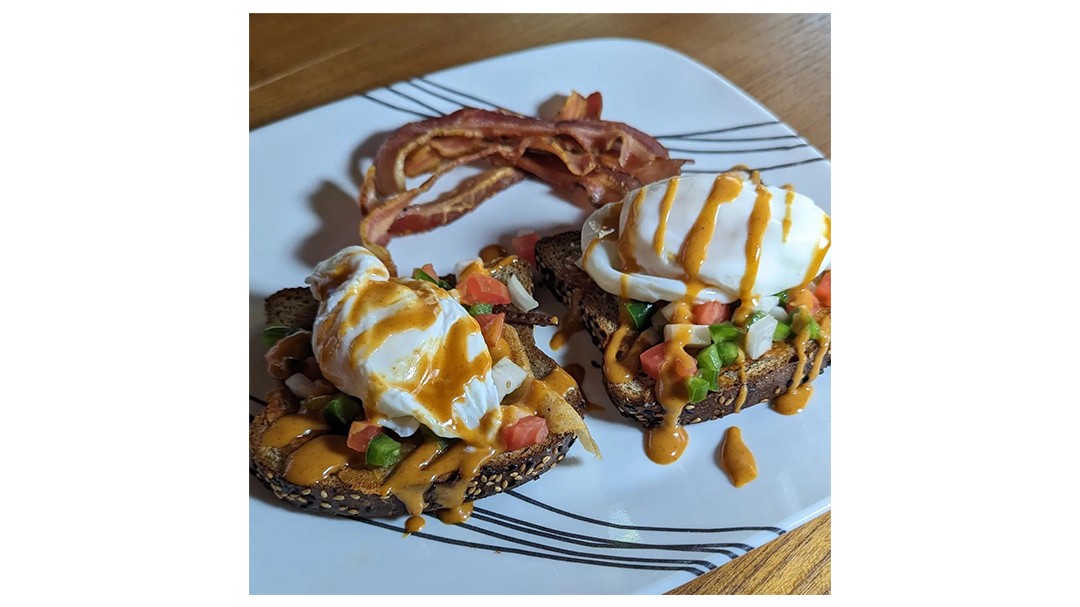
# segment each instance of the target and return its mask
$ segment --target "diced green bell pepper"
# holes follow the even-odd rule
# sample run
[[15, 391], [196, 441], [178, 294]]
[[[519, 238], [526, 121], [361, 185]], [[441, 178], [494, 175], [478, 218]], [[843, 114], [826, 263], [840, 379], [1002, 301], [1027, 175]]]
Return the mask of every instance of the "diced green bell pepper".
[[274, 346], [278, 341], [291, 334], [301, 329], [282, 325], [270, 325], [263, 329], [261, 336], [264, 346], [268, 349]]
[[719, 370], [714, 368], [703, 368], [699, 367], [698, 371], [696, 372], [696, 376], [707, 381], [709, 390], [714, 392], [719, 390], [718, 382]]
[[698, 369], [711, 369], [716, 370], [720, 369], [723, 365], [717, 345], [713, 344], [701, 349], [697, 355]]
[[725, 322], [720, 324], [710, 325], [710, 334], [712, 339], [715, 344], [720, 344], [724, 342], [728, 342], [737, 341], [743, 334], [743, 330], [736, 326], [730, 322]]
[[787, 339], [791, 331], [791, 327], [786, 323], [778, 320], [776, 328], [774, 331], [773, 341], [783, 341]]
[[361, 402], [357, 399], [351, 396], [344, 394], [338, 394], [333, 397], [325, 406], [322, 411], [324, 418], [335, 432], [347, 432], [352, 421], [361, 415], [363, 408]]
[[723, 366], [727, 366], [733, 364], [738, 361], [740, 352], [738, 345], [733, 342], [723, 342], [717, 345], [718, 350]]
[[699, 402], [707, 397], [709, 386], [709, 381], [697, 376], [691, 376], [686, 379], [686, 386], [688, 391], [690, 404]]
[[416, 268], [413, 273], [412, 278], [414, 279], [428, 281], [444, 289], [449, 289], [450, 285], [437, 277], [430, 276], [426, 272], [419, 268]]
[[400, 443], [391, 438], [385, 434], [380, 434], [370, 441], [366, 453], [366, 460], [367, 464], [378, 467], [387, 467], [395, 465], [400, 459]]
[[466, 308], [470, 315], [475, 316], [483, 314], [491, 314], [493, 311], [493, 305], [490, 303], [477, 303], [466, 306]]
[[652, 315], [656, 310], [657, 306], [655, 303], [649, 303], [632, 300], [623, 300], [622, 305], [623, 309], [636, 330], [640, 330], [646, 328], [650, 323]]

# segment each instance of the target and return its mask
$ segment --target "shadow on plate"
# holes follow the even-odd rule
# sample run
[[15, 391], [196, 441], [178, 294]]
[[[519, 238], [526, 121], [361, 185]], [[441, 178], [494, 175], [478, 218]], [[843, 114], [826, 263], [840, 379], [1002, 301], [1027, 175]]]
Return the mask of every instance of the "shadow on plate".
[[[324, 179], [308, 197], [308, 205], [320, 219], [320, 226], [301, 243], [295, 252], [296, 258], [306, 266], [311, 268], [347, 246], [360, 244], [359, 227], [362, 217], [356, 195], [345, 192], [340, 185]], [[374, 134], [358, 145], [350, 155], [347, 170], [355, 192], [359, 192], [363, 179], [362, 164], [366, 161], [370, 163], [384, 140], [389, 136], [390, 132], [380, 132]]]

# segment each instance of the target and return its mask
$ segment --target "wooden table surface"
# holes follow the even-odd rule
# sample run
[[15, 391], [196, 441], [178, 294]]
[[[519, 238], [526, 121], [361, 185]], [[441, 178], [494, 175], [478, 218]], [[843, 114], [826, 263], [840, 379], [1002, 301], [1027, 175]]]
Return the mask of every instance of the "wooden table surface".
[[[250, 129], [359, 92], [464, 63], [541, 45], [593, 37], [625, 37], [649, 40], [679, 50], [716, 70], [765, 105], [826, 155], [830, 156], [830, 15], [668, 15], [591, 14], [583, 15], [391, 15], [352, 14], [348, 15], [250, 15]], [[670, 592], [674, 594], [830, 594], [831, 519], [828, 513], [791, 532]]]

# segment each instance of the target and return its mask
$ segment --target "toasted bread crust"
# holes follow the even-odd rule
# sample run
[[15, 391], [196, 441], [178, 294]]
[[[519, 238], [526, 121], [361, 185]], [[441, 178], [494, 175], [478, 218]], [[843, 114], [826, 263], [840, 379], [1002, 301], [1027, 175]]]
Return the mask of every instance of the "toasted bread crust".
[[[311, 435], [282, 449], [263, 446], [262, 437], [277, 418], [299, 410], [300, 401], [279, 381], [277, 387], [268, 395], [266, 408], [250, 423], [249, 444], [255, 476], [278, 497], [300, 508], [324, 514], [363, 518], [396, 516], [407, 513], [405, 505], [394, 496], [381, 497], [378, 489], [388, 474], [385, 470], [347, 470], [331, 475], [312, 486], [301, 486], [285, 481], [284, 474], [288, 455], [316, 436]], [[573, 433], [549, 434], [544, 442], [518, 451], [499, 453], [485, 464], [466, 489], [466, 502], [508, 490], [535, 479], [561, 461], [576, 439]], [[275, 293], [267, 299], [267, 317], [271, 323], [311, 329], [318, 303], [306, 288], [289, 288]], [[531, 364], [533, 373], [539, 380], [547, 377], [558, 365], [535, 345], [531, 326], [507, 324], [505, 329], [515, 332]], [[515, 274], [530, 291], [532, 283], [528, 266], [522, 261], [516, 260], [492, 271], [495, 278], [507, 278], [507, 274]], [[436, 488], [459, 480], [456, 471], [438, 479], [425, 495], [426, 513], [444, 506], [435, 499]], [[578, 387], [572, 386], [562, 396], [583, 417], [585, 403]]]
[[[570, 231], [539, 239], [536, 245], [536, 257], [542, 282], [564, 303], [577, 309], [594, 344], [603, 351], [612, 334], [619, 328], [619, 298], [600, 289], [576, 263], [581, 256], [580, 234]], [[791, 385], [798, 366], [798, 357], [794, 347], [789, 344], [775, 344], [771, 350], [749, 364], [746, 370], [747, 395], [739, 410], [767, 401], [782, 393]], [[604, 378], [604, 386], [612, 402], [621, 414], [646, 427], [654, 427], [661, 424], [665, 409], [655, 400], [655, 381], [640, 371], [630, 382], [615, 384]], [[740, 386], [737, 372], [730, 368], [722, 370], [719, 378], [720, 390], [709, 394], [703, 401], [685, 406], [679, 418], [680, 424], [687, 425], [720, 418], [737, 412], [735, 407]], [[807, 344], [803, 381], [807, 378], [819, 347], [815, 341]], [[629, 331], [620, 349], [621, 356], [638, 335]], [[823, 356], [821, 370], [831, 364], [831, 350]]]

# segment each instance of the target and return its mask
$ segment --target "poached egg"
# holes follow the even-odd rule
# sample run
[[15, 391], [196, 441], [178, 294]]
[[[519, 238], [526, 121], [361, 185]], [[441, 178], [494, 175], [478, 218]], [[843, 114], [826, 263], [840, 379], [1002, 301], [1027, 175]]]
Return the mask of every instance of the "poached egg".
[[320, 304], [312, 337], [314, 353], [325, 377], [341, 390], [363, 401], [367, 419], [406, 437], [413, 434], [422, 424], [443, 438], [463, 438], [472, 443], [489, 442], [498, 428], [500, 416], [488, 414], [499, 409], [500, 396], [492, 375], [492, 358], [476, 320], [446, 291], [427, 281], [391, 277], [386, 266], [367, 248], [351, 245], [319, 264], [305, 281]]
[[830, 266], [830, 217], [809, 198], [790, 189], [762, 185], [740, 170], [717, 175], [691, 174], [650, 184], [630, 193], [622, 202], [610, 204], [595, 211], [582, 228], [581, 240], [583, 255], [579, 264], [602, 289], [623, 298], [649, 302], [691, 299], [696, 303], [715, 301], [725, 303], [772, 294], [807, 283]]

